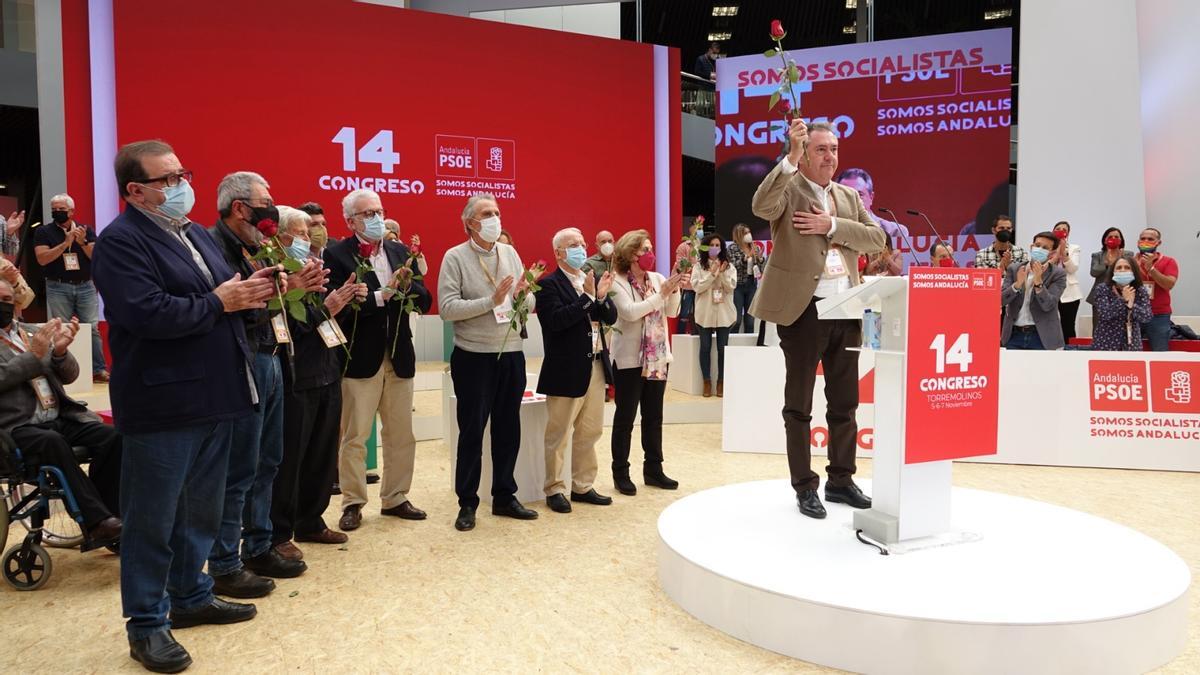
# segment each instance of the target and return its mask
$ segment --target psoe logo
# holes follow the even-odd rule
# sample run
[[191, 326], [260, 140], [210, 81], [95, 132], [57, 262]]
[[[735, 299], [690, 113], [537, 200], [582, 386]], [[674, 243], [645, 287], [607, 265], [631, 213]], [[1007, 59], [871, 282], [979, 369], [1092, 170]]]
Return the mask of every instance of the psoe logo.
[[1102, 411], [1148, 412], [1149, 408], [1149, 400], [1147, 383], [1146, 362], [1142, 361], [1092, 360], [1089, 364], [1089, 391], [1092, 411]]
[[1191, 414], [1200, 414], [1200, 392], [1195, 391], [1200, 384], [1200, 362], [1168, 361], [1150, 361], [1150, 382], [1152, 407], [1155, 412]]
[[435, 164], [437, 177], [450, 178], [474, 178], [511, 181], [516, 179], [515, 173], [516, 151], [514, 140], [438, 134], [435, 138]]

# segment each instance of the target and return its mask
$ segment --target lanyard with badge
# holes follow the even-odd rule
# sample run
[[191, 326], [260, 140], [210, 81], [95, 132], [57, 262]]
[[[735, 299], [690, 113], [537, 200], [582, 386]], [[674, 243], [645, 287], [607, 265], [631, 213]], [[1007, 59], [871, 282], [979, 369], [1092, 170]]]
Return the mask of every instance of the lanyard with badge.
[[[824, 275], [828, 278], [833, 279], [848, 276], [848, 270], [840, 248], [831, 244], [826, 255]], [[822, 204], [824, 210], [829, 213], [831, 219], [836, 217], [837, 209], [833, 194], [826, 190], [821, 190]]]
[[[66, 252], [64, 252], [62, 258], [63, 258], [64, 268], [67, 271], [77, 271], [81, 270], [78, 254], [72, 251], [74, 244], [72, 243], [67, 246]], [[65, 236], [71, 236], [69, 233]]]
[[[503, 301], [492, 310], [498, 324], [505, 324], [509, 323], [512, 317], [513, 309], [512, 295], [506, 295]], [[501, 267], [500, 254], [497, 249], [496, 253], [497, 267], [495, 275], [489, 270], [482, 256], [477, 251], [475, 252], [480, 265], [493, 288], [498, 290], [498, 284], [495, 277], [500, 275]]]
[[[56, 399], [47, 377], [40, 375], [29, 381], [43, 410], [49, 410], [57, 407]], [[0, 340], [6, 344], [18, 353], [24, 353], [28, 351], [28, 342], [31, 338], [24, 336], [19, 327], [15, 327], [16, 343], [7, 336], [4, 331], [0, 331]]]

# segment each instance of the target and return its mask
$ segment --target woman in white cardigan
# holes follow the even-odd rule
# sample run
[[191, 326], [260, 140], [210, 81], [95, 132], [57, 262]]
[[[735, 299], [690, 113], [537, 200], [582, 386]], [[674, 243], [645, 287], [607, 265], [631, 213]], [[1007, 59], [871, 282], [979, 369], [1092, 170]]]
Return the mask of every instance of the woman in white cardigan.
[[647, 230], [636, 230], [623, 235], [617, 243], [613, 256], [613, 266], [616, 274], [612, 287], [613, 300], [618, 314], [611, 351], [614, 364], [615, 410], [611, 439], [612, 467], [615, 486], [623, 495], [636, 495], [636, 487], [630, 478], [629, 458], [633, 423], [640, 406], [641, 418], [641, 440], [644, 453], [643, 476], [645, 485], [674, 490], [679, 484], [663, 473], [662, 434], [662, 417], [668, 367], [671, 359], [667, 318], [678, 315], [680, 303], [680, 285], [687, 280], [687, 275], [675, 274], [668, 278], [654, 272], [655, 260], [652, 243]]
[[708, 249], [701, 252], [699, 261], [693, 269], [691, 284], [696, 294], [695, 303], [695, 320], [700, 332], [699, 360], [703, 381], [703, 397], [710, 397], [713, 392], [711, 372], [711, 355], [713, 332], [717, 334], [718, 372], [716, 380], [716, 395], [723, 398], [724, 354], [731, 326], [739, 316], [732, 300], [737, 283], [737, 271], [730, 263], [722, 237], [713, 233], [702, 241], [702, 248]]
[[1067, 274], [1067, 284], [1060, 299], [1059, 309], [1064, 341], [1068, 341], [1076, 336], [1076, 318], [1082, 295], [1076, 273], [1078, 269], [1081, 252], [1080, 246], [1069, 243], [1070, 225], [1067, 221], [1060, 221], [1053, 227], [1053, 233], [1060, 243], [1051, 256], [1050, 262], [1062, 265]]

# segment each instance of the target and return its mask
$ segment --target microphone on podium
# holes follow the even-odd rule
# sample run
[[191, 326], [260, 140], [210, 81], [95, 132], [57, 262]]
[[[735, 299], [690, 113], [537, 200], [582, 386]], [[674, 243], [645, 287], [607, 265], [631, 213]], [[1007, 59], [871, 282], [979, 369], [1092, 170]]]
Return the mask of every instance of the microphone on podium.
[[[927, 215], [919, 211], [912, 209], [907, 209], [906, 212], [910, 215], [922, 217], [933, 232], [938, 238], [939, 242], [944, 243], [948, 246], [950, 242], [943, 238], [933, 225]], [[932, 256], [933, 245], [930, 248], [930, 256]]]
[[[903, 227], [896, 231], [908, 246], [910, 255], [912, 257], [913, 265], [920, 266], [920, 263], [916, 257], [915, 253], [915, 249], [904, 233]], [[894, 211], [885, 207], [877, 206], [875, 210], [883, 214], [890, 214], [893, 221], [902, 226]]]

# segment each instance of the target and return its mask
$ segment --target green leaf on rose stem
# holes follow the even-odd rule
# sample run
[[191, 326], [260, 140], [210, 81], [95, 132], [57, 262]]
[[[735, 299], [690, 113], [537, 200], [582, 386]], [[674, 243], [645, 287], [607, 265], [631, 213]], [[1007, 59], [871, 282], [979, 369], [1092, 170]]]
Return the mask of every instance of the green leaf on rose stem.
[[776, 91], [771, 95], [768, 107], [769, 111], [770, 110], [774, 109], [780, 99], [781, 95], [780, 91]]
[[775, 48], [771, 48], [764, 52], [763, 56], [767, 58], [772, 58], [778, 55], [780, 53]]
[[304, 289], [292, 289], [284, 295], [285, 299], [290, 301], [297, 300], [301, 299], [305, 293]]
[[282, 263], [285, 269], [289, 273], [295, 273], [300, 271], [304, 265], [299, 261], [288, 256]]
[[281, 310], [282, 306], [279, 298], [275, 297], [270, 299], [267, 304], [267, 310], [274, 311]]
[[795, 83], [799, 81], [799, 72], [797, 67], [793, 64], [789, 66], [788, 73], [788, 78], [791, 83]]
[[290, 315], [298, 322], [303, 322], [307, 320], [307, 312], [304, 303], [301, 301], [297, 300], [288, 302], [288, 310]]

